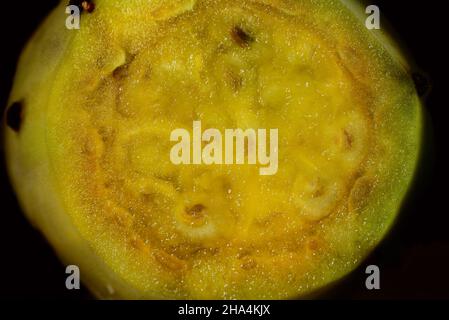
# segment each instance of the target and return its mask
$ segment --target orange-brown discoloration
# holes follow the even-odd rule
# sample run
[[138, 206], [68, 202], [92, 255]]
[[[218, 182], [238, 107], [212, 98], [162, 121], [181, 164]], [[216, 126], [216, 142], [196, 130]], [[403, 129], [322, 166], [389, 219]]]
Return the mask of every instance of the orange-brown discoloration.
[[166, 252], [162, 250], [155, 250], [153, 254], [154, 258], [165, 268], [171, 271], [179, 272], [184, 270], [187, 266], [187, 263], [173, 255]]

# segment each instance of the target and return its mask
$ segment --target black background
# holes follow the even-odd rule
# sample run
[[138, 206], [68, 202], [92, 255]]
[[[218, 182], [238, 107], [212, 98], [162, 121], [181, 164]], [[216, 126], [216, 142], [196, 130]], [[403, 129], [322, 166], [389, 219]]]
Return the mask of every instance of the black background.
[[[447, 207], [447, 184], [445, 142], [447, 135], [443, 130], [449, 125], [446, 115], [447, 101], [449, 90], [447, 78], [449, 57], [447, 48], [449, 25], [446, 21], [449, 7], [449, 1], [397, 1], [386, 0], [370, 2], [379, 6], [383, 17], [387, 19], [395, 31], [396, 36], [408, 50], [419, 68], [419, 72], [429, 79], [432, 88], [424, 100], [427, 117], [426, 136], [422, 161], [417, 179], [401, 213], [398, 223], [388, 237], [357, 270], [341, 281], [332, 289], [324, 294], [323, 298], [340, 299], [449, 299], [449, 211]], [[0, 298], [11, 298], [93, 299], [86, 289], [68, 291], [65, 287], [65, 269], [40, 233], [31, 227], [22, 214], [8, 180], [3, 162], [0, 168], [1, 181], [0, 276]], [[46, 1], [6, 2], [0, 3], [0, 106], [5, 109], [18, 57], [25, 43], [39, 23], [59, 1], [53, 0]], [[368, 291], [365, 287], [365, 267], [369, 264], [379, 265], [381, 272], [381, 290]]]

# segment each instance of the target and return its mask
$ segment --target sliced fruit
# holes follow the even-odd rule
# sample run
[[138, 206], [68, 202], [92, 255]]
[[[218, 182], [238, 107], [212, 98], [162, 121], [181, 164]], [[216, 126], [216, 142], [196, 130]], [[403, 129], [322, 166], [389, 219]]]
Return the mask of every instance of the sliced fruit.
[[[303, 296], [331, 283], [353, 270], [382, 239], [395, 219], [417, 164], [421, 133], [421, 106], [404, 59], [380, 31], [368, 31], [354, 12], [363, 11], [351, 2], [275, 0], [215, 1], [198, 0], [144, 1], [97, 0], [92, 10], [82, 12], [80, 31], [64, 29], [66, 1], [56, 8], [30, 42], [22, 55], [7, 111], [5, 133], [8, 168], [17, 194], [27, 216], [44, 234], [65, 262], [80, 265], [83, 282], [100, 298], [239, 299], [276, 299]], [[175, 165], [170, 162], [170, 132], [177, 128], [191, 129], [193, 120], [201, 120], [204, 128], [279, 128], [279, 169], [276, 175], [261, 177], [255, 165]]]

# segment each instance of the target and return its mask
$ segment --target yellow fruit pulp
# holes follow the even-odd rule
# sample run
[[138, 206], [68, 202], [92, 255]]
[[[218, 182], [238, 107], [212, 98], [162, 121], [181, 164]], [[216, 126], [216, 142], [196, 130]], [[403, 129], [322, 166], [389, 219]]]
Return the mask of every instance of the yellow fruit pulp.
[[[64, 211], [98, 257], [134, 291], [122, 296], [144, 298], [290, 298], [306, 294], [337, 279], [354, 268], [379, 241], [391, 225], [412, 176], [418, 151], [420, 128], [419, 102], [406, 70], [382, 45], [344, 5], [335, 1], [284, 1], [252, 0], [98, 1], [92, 14], [83, 13], [80, 29], [70, 42], [49, 86], [45, 135], [52, 180], [59, 194]], [[262, 176], [254, 165], [173, 165], [170, 160], [170, 132], [177, 128], [191, 129], [194, 120], [201, 120], [203, 128], [279, 128], [279, 170], [274, 176]]]

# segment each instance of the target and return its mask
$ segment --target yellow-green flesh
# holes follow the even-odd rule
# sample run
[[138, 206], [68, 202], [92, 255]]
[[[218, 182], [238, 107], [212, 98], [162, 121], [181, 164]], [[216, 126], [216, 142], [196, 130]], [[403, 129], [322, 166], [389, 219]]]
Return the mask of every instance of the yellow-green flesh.
[[[10, 99], [25, 101], [24, 122], [19, 133], [6, 129], [7, 158], [12, 179], [23, 206], [31, 220], [43, 231], [64, 260], [80, 265], [86, 282], [99, 297], [216, 299], [290, 298], [305, 295], [338, 279], [354, 269], [387, 232], [398, 211], [413, 174], [418, 155], [421, 129], [420, 104], [407, 70], [364, 25], [340, 1], [193, 1], [105, 1], [97, 0], [94, 13], [83, 13], [80, 31], [63, 30], [64, 3], [56, 9], [25, 50]], [[193, 120], [201, 120], [203, 128], [279, 128], [279, 171], [273, 176], [261, 176], [255, 165], [175, 165], [170, 162], [170, 132], [178, 127], [191, 130]], [[239, 40], [236, 27], [250, 36]]]

